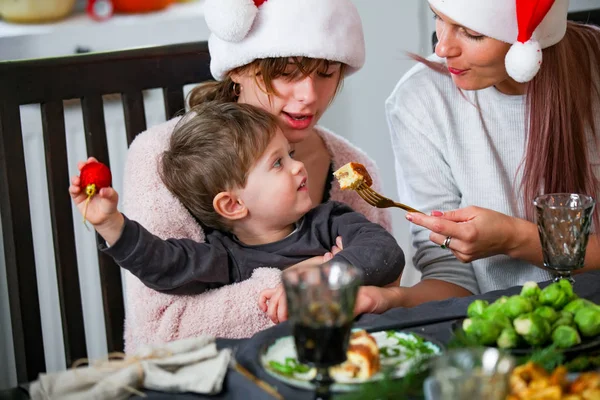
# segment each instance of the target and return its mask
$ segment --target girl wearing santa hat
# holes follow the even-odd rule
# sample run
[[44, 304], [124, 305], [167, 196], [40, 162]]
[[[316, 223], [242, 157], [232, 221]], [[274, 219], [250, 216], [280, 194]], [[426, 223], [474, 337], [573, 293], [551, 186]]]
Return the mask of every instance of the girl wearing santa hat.
[[[360, 69], [365, 62], [365, 47], [360, 17], [351, 0], [206, 0], [204, 9], [207, 24], [211, 32], [208, 43], [211, 57], [210, 69], [216, 81], [198, 85], [189, 95], [190, 107], [208, 100], [248, 103], [266, 109], [279, 119], [286, 137], [294, 146], [295, 158], [305, 163], [309, 178], [309, 193], [315, 205], [330, 199], [345, 202], [371, 220], [391, 230], [391, 219], [388, 211], [371, 207], [353, 192], [342, 192], [337, 184], [332, 184], [332, 171], [351, 161], [363, 163], [372, 174], [377, 188], [380, 182], [374, 162], [346, 140], [317, 124], [333, 99], [344, 78]], [[255, 280], [216, 290], [201, 296], [172, 296], [149, 290], [135, 278], [128, 276], [127, 284], [128, 311], [126, 325], [126, 351], [131, 351], [136, 344], [170, 340], [205, 333], [231, 337], [247, 337], [271, 324], [267, 316], [255, 313], [260, 291], [273, 286], [273, 281]], [[127, 214], [159, 237], [183, 237], [204, 240], [202, 227], [165, 187], [158, 174], [159, 159], [179, 118], [175, 118], [138, 135], [130, 147], [125, 168], [123, 206]], [[240, 298], [244, 293], [256, 293], [254, 297]]]
[[[414, 262], [423, 279], [411, 288], [365, 289], [359, 302], [362, 311], [382, 311], [393, 306], [410, 306], [428, 301], [476, 294], [523, 284], [527, 281], [551, 280], [551, 274], [543, 269], [542, 251], [533, 213], [532, 200], [541, 193], [585, 193], [597, 198], [600, 187], [598, 179], [600, 119], [600, 28], [567, 22], [568, 0], [428, 0], [436, 21], [437, 43], [434, 56], [417, 65], [402, 78], [386, 102], [386, 110], [396, 159], [398, 184], [402, 201], [429, 212], [430, 216], [408, 213], [415, 249]], [[600, 249], [596, 235], [592, 235], [588, 247], [585, 270], [600, 267]]]

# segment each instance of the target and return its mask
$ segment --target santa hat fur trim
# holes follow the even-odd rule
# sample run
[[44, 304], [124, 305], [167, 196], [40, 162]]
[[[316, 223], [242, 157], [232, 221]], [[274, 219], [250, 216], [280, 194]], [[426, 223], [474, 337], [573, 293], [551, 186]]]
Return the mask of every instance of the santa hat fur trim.
[[223, 80], [232, 69], [248, 64], [257, 59], [266, 58], [303, 56], [341, 62], [348, 65], [348, 75], [363, 67], [365, 59], [365, 46], [362, 25], [357, 9], [350, 0], [205, 0], [205, 18], [211, 33], [209, 40], [209, 48], [211, 56], [211, 73], [216, 80]]

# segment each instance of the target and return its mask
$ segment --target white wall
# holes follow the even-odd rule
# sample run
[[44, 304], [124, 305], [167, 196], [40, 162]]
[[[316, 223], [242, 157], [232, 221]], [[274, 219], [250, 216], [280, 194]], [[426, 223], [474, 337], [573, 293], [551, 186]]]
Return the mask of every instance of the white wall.
[[600, 0], [570, 0], [569, 10], [572, 11], [582, 11], [590, 9], [595, 9], [600, 7]]

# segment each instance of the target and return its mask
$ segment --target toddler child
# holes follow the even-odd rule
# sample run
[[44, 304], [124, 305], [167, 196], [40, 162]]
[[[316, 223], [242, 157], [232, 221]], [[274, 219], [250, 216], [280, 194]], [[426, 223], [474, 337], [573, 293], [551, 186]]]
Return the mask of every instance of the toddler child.
[[[293, 150], [280, 129], [274, 116], [253, 106], [244, 104], [208, 102], [192, 109], [178, 124], [161, 159], [160, 174], [166, 186], [204, 227], [207, 240], [203, 243], [188, 239], [160, 239], [117, 210], [118, 194], [113, 188], [103, 188], [89, 201], [86, 218], [106, 242], [100, 249], [152, 289], [173, 294], [197, 294], [213, 288], [248, 279], [258, 267], [273, 267], [283, 270], [327, 253], [335, 247], [338, 236], [342, 238], [343, 248], [332, 257], [354, 265], [364, 271], [363, 284], [382, 286], [395, 282], [404, 268], [404, 255], [393, 236], [378, 224], [373, 223], [344, 204], [331, 201], [314, 207], [309, 196], [307, 174], [304, 164], [293, 159]], [[275, 307], [274, 315], [285, 317], [285, 304], [280, 300], [282, 289], [264, 291], [259, 302], [262, 310]], [[71, 179], [70, 194], [82, 214], [87, 196], [80, 186], [80, 179], [76, 176]], [[81, 161], [79, 169], [86, 165]]]

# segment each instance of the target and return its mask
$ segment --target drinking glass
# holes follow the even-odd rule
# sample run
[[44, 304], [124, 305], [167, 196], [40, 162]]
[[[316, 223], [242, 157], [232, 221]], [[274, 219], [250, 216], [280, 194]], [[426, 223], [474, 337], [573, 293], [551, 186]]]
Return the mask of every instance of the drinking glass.
[[453, 349], [439, 356], [433, 360], [433, 376], [439, 387], [440, 396], [438, 400], [469, 400], [473, 399], [504, 400], [509, 392], [509, 375], [515, 365], [515, 358], [495, 348], [478, 347], [474, 348]]
[[543, 254], [544, 266], [553, 272], [554, 280], [567, 279], [573, 284], [572, 271], [583, 268], [586, 249], [592, 222], [592, 215], [595, 205], [595, 201], [591, 196], [580, 194], [559, 193], [542, 195], [535, 198], [534, 203], [536, 210], [537, 224], [541, 242]]
[[350, 335], [357, 292], [362, 278], [362, 271], [347, 263], [333, 260], [322, 265], [293, 268], [283, 272], [282, 277], [285, 289], [288, 308], [288, 318], [291, 325], [299, 362], [315, 367], [317, 372], [313, 382], [316, 389], [315, 399], [327, 399], [330, 395], [329, 390], [332, 380], [329, 374], [329, 367], [342, 363], [347, 359], [346, 353]]

